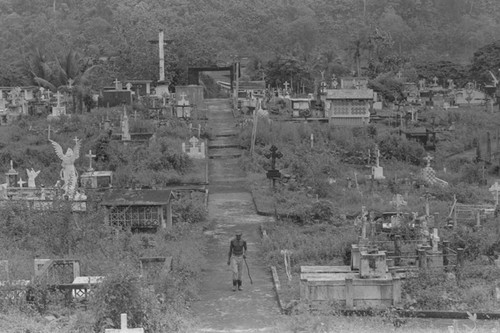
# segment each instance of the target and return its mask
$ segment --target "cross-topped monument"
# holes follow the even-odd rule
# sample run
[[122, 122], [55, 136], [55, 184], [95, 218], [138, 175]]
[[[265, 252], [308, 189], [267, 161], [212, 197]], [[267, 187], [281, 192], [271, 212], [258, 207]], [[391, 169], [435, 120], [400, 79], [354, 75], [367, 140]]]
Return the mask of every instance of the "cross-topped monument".
[[144, 329], [142, 328], [128, 328], [127, 321], [127, 313], [122, 313], [120, 319], [120, 329], [105, 329], [105, 333], [144, 333]]
[[283, 85], [285, 86], [285, 90], [288, 91], [288, 86], [290, 85], [286, 80], [285, 83]]
[[60, 107], [61, 97], [63, 96], [58, 90], [57, 93], [55, 95], [57, 99], [57, 107]]
[[270, 157], [271, 159], [271, 167], [274, 171], [275, 169], [276, 158], [278, 158], [278, 159], [283, 157], [283, 155], [278, 149], [275, 145], [272, 145], [270, 149], [270, 153], [265, 153], [264, 156], [269, 159]]
[[438, 79], [435, 75], [433, 79], [434, 83], [434, 87], [435, 86], [439, 85], [437, 83], [439, 79]]
[[112, 82], [115, 84], [115, 90], [121, 90], [121, 83], [116, 77], [115, 81]]
[[94, 170], [92, 166], [92, 159], [96, 157], [96, 155], [91, 153], [93, 152], [90, 149], [88, 153], [88, 154], [84, 155], [89, 159], [89, 166], [88, 171], [92, 171]]

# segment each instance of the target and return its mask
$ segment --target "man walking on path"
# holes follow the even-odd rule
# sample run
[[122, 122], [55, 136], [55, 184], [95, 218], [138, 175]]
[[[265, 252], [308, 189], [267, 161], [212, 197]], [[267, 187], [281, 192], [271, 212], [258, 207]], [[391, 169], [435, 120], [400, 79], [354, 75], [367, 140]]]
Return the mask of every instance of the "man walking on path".
[[241, 291], [242, 289], [242, 281], [243, 263], [246, 258], [247, 247], [247, 243], [242, 238], [242, 232], [237, 230], [235, 238], [231, 240], [230, 245], [227, 264], [231, 266], [232, 273], [233, 291], [236, 291], [236, 288]]

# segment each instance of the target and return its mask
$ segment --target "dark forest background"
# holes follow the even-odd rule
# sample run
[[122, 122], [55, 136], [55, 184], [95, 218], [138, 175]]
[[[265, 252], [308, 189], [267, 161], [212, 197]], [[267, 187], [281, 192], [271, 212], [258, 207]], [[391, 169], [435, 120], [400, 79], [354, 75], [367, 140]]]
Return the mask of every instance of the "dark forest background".
[[248, 58], [245, 79], [264, 79], [270, 84], [277, 84], [298, 76], [308, 89], [322, 76], [358, 74], [375, 78], [385, 74], [400, 71], [411, 80], [437, 76], [443, 83], [450, 78], [460, 85], [472, 79], [487, 83], [491, 78], [488, 69], [497, 73], [500, 66], [500, 43], [494, 42], [500, 37], [500, 1], [495, 0], [230, 0], [20, 0], [0, 0], [0, 86], [42, 84], [56, 89], [70, 78], [88, 89], [97, 89], [111, 79], [158, 79], [158, 47], [149, 41], [157, 39], [159, 29], [165, 29], [165, 38], [169, 40], [165, 51], [167, 79], [173, 84], [184, 84], [187, 79], [186, 71], [188, 66], [226, 65], [241, 57]]

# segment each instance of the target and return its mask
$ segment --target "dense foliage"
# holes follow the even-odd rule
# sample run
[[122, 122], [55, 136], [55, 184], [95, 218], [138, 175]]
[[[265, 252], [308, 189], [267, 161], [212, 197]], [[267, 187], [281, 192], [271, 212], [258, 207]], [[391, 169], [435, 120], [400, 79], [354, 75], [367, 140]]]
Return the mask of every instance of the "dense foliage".
[[[187, 66], [223, 65], [231, 63], [236, 56], [250, 58], [248, 78], [257, 79], [265, 75], [269, 84], [282, 83], [287, 80], [297, 86], [305, 84], [307, 91], [313, 91], [314, 79], [320, 78], [323, 71], [328, 79], [333, 72], [338, 76], [356, 72], [374, 77], [381, 73], [393, 72], [402, 69], [406, 76], [416, 63], [439, 60], [462, 64], [472, 59], [473, 67], [484, 71], [495, 62], [488, 60], [494, 53], [495, 44], [484, 46], [495, 41], [500, 32], [500, 5], [497, 1], [483, 0], [376, 1], [324, 0], [291, 1], [239, 0], [227, 2], [222, 0], [200, 1], [171, 0], [167, 1], [112, 0], [52, 1], [2, 0], [0, 6], [0, 86], [38, 84], [47, 79], [53, 86], [67, 86], [67, 78], [74, 79], [75, 93], [80, 94], [89, 89], [100, 88], [106, 79], [158, 79], [157, 48], [149, 42], [157, 39], [158, 29], [164, 29], [168, 42], [166, 48], [166, 78], [173, 84], [185, 84]], [[96, 66], [100, 67], [99, 76], [93, 75], [90, 70]]]

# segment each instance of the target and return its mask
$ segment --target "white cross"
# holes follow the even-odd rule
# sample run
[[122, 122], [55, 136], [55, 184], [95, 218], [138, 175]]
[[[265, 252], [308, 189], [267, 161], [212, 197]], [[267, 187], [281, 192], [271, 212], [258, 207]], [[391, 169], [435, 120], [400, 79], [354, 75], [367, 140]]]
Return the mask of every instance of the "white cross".
[[199, 141], [194, 135], [189, 141], [192, 145], [194, 148], [198, 143]]
[[398, 79], [401, 79], [402, 75], [402, 72], [400, 71], [398, 71], [397, 75]]
[[285, 85], [285, 90], [288, 90], [289, 83], [286, 81], [285, 80], [284, 87]]
[[62, 96], [62, 95], [58, 90], [56, 94], [57, 102], [57, 107], [61, 106], [60, 105], [60, 100]]
[[114, 82], [115, 86], [115, 89], [118, 90], [119, 86], [117, 85], [121, 82], [119, 81], [118, 81], [117, 77]]
[[14, 170], [13, 165], [13, 160], [10, 160], [10, 170]]
[[187, 94], [184, 92], [183, 92], [179, 95], [181, 98], [181, 100], [185, 100], [185, 97], [187, 97]]
[[76, 142], [74, 143], [77, 144], [79, 140], [75, 135], [75, 138], [72, 140]]
[[120, 329], [105, 329], [105, 333], [144, 333], [144, 329], [142, 328], [128, 328], [127, 325], [127, 314], [121, 314], [120, 323]]
[[436, 76], [433, 78], [434, 84], [435, 85], [437, 85], [438, 78]]
[[89, 157], [89, 169], [90, 171], [93, 170], [92, 165], [92, 159], [96, 157], [96, 155], [91, 153], [93, 152], [90, 150], [89, 149], [89, 153], [85, 155], [88, 159]]
[[17, 183], [19, 186], [20, 187], [22, 188], [23, 186], [26, 182], [22, 180], [22, 179], [21, 177]]
[[424, 159], [427, 163], [427, 167], [430, 167], [431, 160], [433, 160], [433, 157], [428, 154]]
[[489, 189], [490, 192], [495, 196], [496, 204], [497, 206], [499, 202], [499, 199], [500, 185], [497, 180]]

